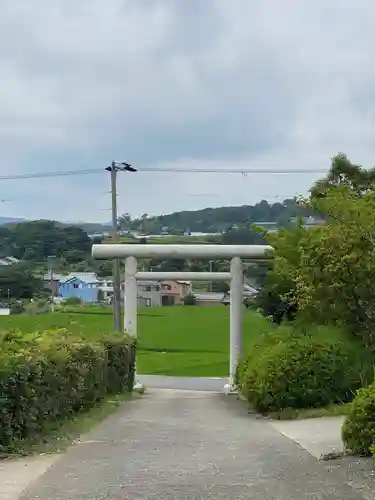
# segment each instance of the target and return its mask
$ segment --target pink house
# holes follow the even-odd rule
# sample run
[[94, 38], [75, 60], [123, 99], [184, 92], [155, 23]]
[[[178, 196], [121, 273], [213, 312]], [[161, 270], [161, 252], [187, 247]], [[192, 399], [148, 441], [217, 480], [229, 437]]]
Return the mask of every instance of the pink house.
[[161, 287], [161, 293], [162, 305], [178, 305], [182, 304], [185, 296], [191, 293], [191, 282], [183, 281], [165, 280], [160, 283]]

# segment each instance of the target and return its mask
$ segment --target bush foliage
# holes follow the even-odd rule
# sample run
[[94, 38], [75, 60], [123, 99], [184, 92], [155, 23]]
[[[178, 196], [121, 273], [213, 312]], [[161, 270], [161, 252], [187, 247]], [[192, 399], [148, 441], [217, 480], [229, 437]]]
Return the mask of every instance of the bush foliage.
[[195, 295], [191, 294], [189, 294], [184, 297], [183, 302], [185, 306], [192, 306], [196, 305], [196, 299]]
[[82, 304], [82, 300], [78, 297], [68, 297], [64, 300], [64, 304], [69, 306], [70, 305], [72, 306], [76, 305], [80, 305]]
[[304, 408], [324, 406], [333, 403], [350, 401], [357, 389], [367, 382], [372, 374], [370, 361], [366, 361], [363, 348], [359, 344], [355, 344], [338, 331], [327, 327], [317, 327], [304, 332], [297, 326], [282, 326], [260, 336], [257, 342], [252, 345], [247, 355], [241, 361], [237, 369], [236, 382], [240, 390], [259, 412], [267, 412], [278, 411], [287, 408]]
[[374, 454], [375, 450], [374, 446], [375, 442], [375, 381], [369, 387], [359, 390], [351, 405], [349, 412], [342, 428], [342, 435], [346, 448], [355, 454], [366, 455]]
[[42, 435], [49, 423], [55, 422], [90, 408], [107, 394], [123, 391], [132, 391], [135, 366], [130, 362], [132, 345], [129, 339], [122, 335], [111, 335], [93, 342], [63, 330], [29, 334], [23, 334], [17, 331], [5, 333], [0, 340], [0, 454], [10, 453], [18, 441]]

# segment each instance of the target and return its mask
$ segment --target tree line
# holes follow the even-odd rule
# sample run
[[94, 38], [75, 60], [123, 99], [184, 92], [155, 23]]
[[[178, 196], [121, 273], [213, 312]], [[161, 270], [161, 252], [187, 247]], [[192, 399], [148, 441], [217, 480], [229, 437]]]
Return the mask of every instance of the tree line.
[[13, 256], [20, 260], [39, 262], [44, 260], [51, 256], [62, 258], [71, 263], [82, 261], [90, 253], [92, 243], [86, 232], [79, 228], [74, 226], [64, 226], [55, 221], [43, 220], [37, 221], [30, 221], [2, 226], [0, 226], [0, 256]]
[[344, 328], [365, 341], [367, 345], [374, 346], [375, 324], [375, 290], [371, 283], [375, 272], [375, 168], [367, 170], [359, 165], [354, 164], [342, 153], [333, 158], [331, 168], [327, 177], [317, 182], [311, 189], [309, 196], [301, 203], [323, 216], [325, 225], [308, 229], [299, 224], [265, 236], [268, 242], [275, 250], [272, 269], [267, 276], [266, 282], [258, 302], [265, 314], [274, 314], [287, 304], [309, 321], [317, 323], [332, 323]]
[[138, 230], [145, 234], [159, 234], [164, 230], [171, 234], [180, 234], [186, 232], [218, 233], [225, 232], [233, 228], [243, 227], [248, 226], [253, 223], [270, 222], [274, 222], [276, 227], [283, 227], [287, 225], [291, 218], [308, 216], [314, 214], [310, 207], [302, 206], [295, 197], [292, 199], [286, 199], [282, 202], [272, 203], [263, 200], [253, 205], [233, 206], [229, 207], [207, 208], [202, 210], [190, 211], [181, 211], [170, 214], [151, 217], [144, 213], [140, 218], [132, 219], [130, 214], [126, 213], [119, 217], [119, 228], [123, 230]]

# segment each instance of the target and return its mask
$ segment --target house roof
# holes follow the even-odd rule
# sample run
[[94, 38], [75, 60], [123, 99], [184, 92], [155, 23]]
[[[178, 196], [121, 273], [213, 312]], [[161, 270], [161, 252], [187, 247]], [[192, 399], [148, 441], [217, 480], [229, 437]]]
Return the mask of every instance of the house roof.
[[192, 293], [195, 297], [197, 301], [217, 302], [221, 302], [222, 298], [223, 300], [224, 295], [223, 293], [215, 292], [197, 292], [193, 291]]
[[160, 284], [156, 281], [148, 280], [137, 280], [137, 284], [148, 286], [155, 286]]
[[71, 273], [67, 276], [63, 277], [64, 278], [60, 280], [61, 283], [65, 283], [71, 281], [75, 279], [79, 280], [83, 282], [92, 284], [93, 283], [100, 283], [102, 280], [98, 278], [96, 274], [91, 272], [78, 272], [74, 273], [75, 272]]
[[21, 262], [20, 261], [20, 260], [12, 256], [7, 256], [0, 258], [0, 266], [7, 266]]
[[[67, 277], [66, 276], [60, 273], [53, 273], [53, 280], [56, 281], [60, 281]], [[50, 273], [45, 273], [43, 279], [45, 281], [50, 281], [51, 278]]]

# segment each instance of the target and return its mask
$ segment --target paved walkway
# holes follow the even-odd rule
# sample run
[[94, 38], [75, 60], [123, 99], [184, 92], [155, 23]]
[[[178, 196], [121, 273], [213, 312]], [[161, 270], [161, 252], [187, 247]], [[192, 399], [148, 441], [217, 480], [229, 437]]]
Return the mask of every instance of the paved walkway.
[[212, 391], [220, 393], [224, 393], [224, 387], [228, 382], [228, 378], [218, 377], [205, 378], [201, 377], [178, 377], [158, 375], [137, 375], [136, 381], [142, 383], [147, 389], [147, 390], [156, 388], [163, 389], [176, 389], [183, 390], [206, 391]]
[[283, 421], [270, 421], [271, 425], [277, 430], [297, 443], [312, 455], [318, 459], [323, 459], [330, 456], [338, 456], [344, 452], [344, 444], [341, 437], [341, 428], [345, 418], [342, 416], [334, 416], [332, 417], [322, 417], [299, 420]]
[[159, 500], [186, 499], [239, 500], [243, 499], [276, 500], [335, 500], [359, 500], [363, 497], [349, 486], [338, 472], [325, 466], [294, 442], [279, 432], [267, 421], [247, 414], [245, 406], [232, 397], [210, 392], [152, 389], [140, 399], [126, 404], [116, 413], [73, 447], [60, 459], [22, 496], [22, 500], [121, 500], [126, 499]]

